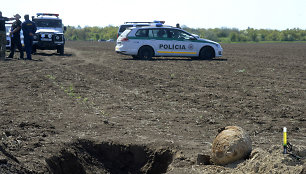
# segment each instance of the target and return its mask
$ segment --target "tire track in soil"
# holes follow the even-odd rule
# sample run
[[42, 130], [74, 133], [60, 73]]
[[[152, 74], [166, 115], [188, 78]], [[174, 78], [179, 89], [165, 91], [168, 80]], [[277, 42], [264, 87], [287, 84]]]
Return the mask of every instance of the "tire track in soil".
[[[185, 131], [190, 123], [186, 120], [189, 119], [182, 111], [186, 109], [179, 105], [185, 105], [175, 102], [175, 109], [172, 109], [173, 104], [166, 109], [164, 109], [164, 103], [158, 103], [159, 99], [163, 97], [164, 94], [160, 95], [160, 90], [165, 90], [164, 93], [173, 90], [175, 94], [176, 92], [175, 88], [183, 88], [175, 82], [163, 87], [163, 88], [158, 91], [145, 89], [146, 86], [151, 86], [155, 84], [161, 84], [168, 83], [167, 80], [157, 78], [153, 76], [149, 76], [137, 74], [122, 70], [118, 70], [108, 66], [100, 65], [95, 65], [91, 63], [95, 60], [87, 60], [79, 64], [76, 64], [72, 67], [64, 67], [72, 72], [68, 74], [80, 74], [86, 79], [87, 83], [91, 84], [91, 82], [98, 81], [100, 82], [99, 86], [103, 86], [103, 94], [112, 94], [109, 97], [111, 101], [104, 104], [101, 100], [94, 103], [100, 103], [100, 105], [106, 105], [106, 110], [113, 114], [118, 116], [112, 116], [111, 122], [119, 124], [119, 126], [123, 116], [124, 120], [133, 124], [132, 128], [126, 128], [128, 133], [138, 129], [142, 129], [146, 127], [145, 125], [150, 125], [151, 127], [155, 127], [156, 135], [157, 139], [159, 139], [161, 134], [167, 133], [168, 138], [175, 136], [177, 140], [169, 140], [170, 142], [177, 141], [183, 142], [190, 145], [192, 144], [196, 145], [203, 144], [202, 140], [190, 137], [187, 141], [180, 136], [176, 137], [176, 132], [171, 131], [171, 127], [176, 126], [179, 121], [186, 125]], [[181, 102], [186, 102], [186, 100], [190, 100], [194, 102], [194, 99], [189, 99], [193, 96], [188, 96], [180, 95], [185, 99]], [[153, 116], [156, 119], [146, 120], [143, 113]], [[165, 110], [170, 110], [165, 113], [157, 110], [154, 108], [162, 108]], [[56, 60], [48, 57], [48, 61], [52, 61], [52, 63], [58, 64]], [[100, 98], [105, 99], [105, 97], [95, 93], [95, 98]], [[77, 56], [75, 61], [80, 59], [84, 60], [84, 58]], [[189, 130], [187, 134], [193, 134], [194, 130]], [[86, 72], [86, 75], [81, 72], [83, 67]], [[139, 137], [140, 141], [143, 141], [143, 138], [148, 139], [145, 137]], [[201, 128], [200, 126], [196, 132], [201, 132]], [[170, 116], [174, 113], [176, 113], [175, 117]], [[114, 101], [118, 101], [118, 104], [114, 104]], [[192, 142], [197, 140], [199, 143]], [[166, 119], [162, 117], [171, 117]], [[91, 72], [87, 70], [91, 68]], [[187, 89], [191, 90], [191, 86]], [[130, 84], [136, 84], [131, 86]], [[152, 138], [151, 141], [155, 141]], [[123, 98], [119, 96], [124, 96]]]
[[[123, 96], [127, 96], [127, 99], [122, 103], [126, 103], [133, 100], [148, 101], [149, 102], [140, 102], [140, 105], [143, 105], [145, 107], [149, 105], [150, 108], [159, 108], [165, 104], [163, 102], [159, 103], [155, 102], [164, 97], [159, 95], [159, 91], [154, 89], [146, 91], [145, 87], [155, 84], [163, 84], [169, 81], [168, 79], [157, 78], [154, 76], [149, 76], [146, 74], [141, 74], [125, 71], [127, 70], [123, 69], [118, 70], [108, 66], [88, 64], [81, 64], [85, 67], [84, 69], [88, 68], [97, 69], [98, 72], [90, 71], [95, 76], [102, 77], [98, 80], [102, 81], [106, 79], [112, 83], [110, 86], [116, 86], [116, 93], [121, 94], [117, 96], [122, 96], [123, 92]], [[188, 92], [193, 91], [199, 91], [207, 95], [204, 98], [208, 98], [208, 100], [216, 100], [215, 102], [205, 108], [214, 108], [215, 103], [216, 104], [220, 105], [218, 101], [220, 98], [224, 98], [228, 99], [230, 98], [221, 94], [221, 95], [214, 89], [203, 88], [202, 86], [194, 86], [186, 88]], [[170, 85], [165, 87], [164, 89], [169, 88], [164, 92], [168, 92], [170, 91], [175, 94], [177, 91], [181, 91], [181, 93], [186, 93], [179, 84], [178, 82], [175, 82]], [[185, 108], [177, 107], [177, 109], [171, 110], [171, 105], [168, 109], [170, 114], [174, 112], [181, 114], [181, 119], [174, 118], [174, 120], [186, 124], [184, 121], [184, 116], [180, 113], [184, 112]], [[175, 103], [174, 106], [179, 106], [183, 105], [186, 100], [187, 100], [197, 103], [192, 96], [184, 94], [178, 97], [186, 99], [179, 102], [184, 102], [182, 103]], [[210, 117], [208, 120], [209, 122], [213, 123], [214, 127], [216, 123], [213, 117], [219, 115], [219, 119], [220, 121], [220, 116], [217, 110], [212, 109], [209, 113]], [[234, 113], [242, 114], [238, 108], [231, 113], [220, 113], [223, 114], [228, 115], [228, 118], [224, 118], [224, 120], [228, 119], [230, 120], [234, 120], [238, 118]], [[146, 110], [142, 108], [137, 109], [139, 112], [148, 111], [147, 114], [158, 115], [156, 109], [154, 112], [152, 109]], [[135, 106], [140, 106], [136, 103], [126, 106], [132, 110]], [[123, 111], [122, 110], [122, 105], [120, 104], [112, 109]], [[251, 123], [249, 123], [250, 119], [246, 118], [248, 125], [258, 121], [251, 119]], [[135, 116], [135, 109], [130, 114], [126, 114]], [[162, 116], [158, 116], [159, 120], [163, 120]], [[129, 98], [129, 94], [135, 97]], [[139, 88], [139, 86], [143, 86], [145, 88]], [[143, 93], [145, 95], [139, 95], [139, 93]], [[199, 90], [200, 87], [204, 90]], [[210, 92], [207, 94], [207, 90]], [[157, 103], [157, 106], [153, 105]], [[173, 87], [176, 89], [171, 89]], [[144, 91], [148, 93], [142, 92]], [[213, 114], [211, 115], [211, 111]], [[92, 67], [97, 66], [94, 68]], [[197, 105], [194, 106], [197, 107]]]
[[[125, 96], [123, 100], [119, 98], [114, 100], [110, 103], [106, 102], [106, 107], [114, 115], [120, 115], [112, 118], [112, 122], [120, 124], [123, 116], [125, 121], [127, 121], [134, 124], [131, 128], [125, 128], [128, 133], [133, 132], [135, 129], [140, 131], [148, 125], [156, 132], [156, 139], [160, 139], [160, 135], [168, 136], [169, 142], [179, 142], [188, 146], [209, 146], [209, 143], [203, 141], [202, 139], [196, 138], [192, 135], [198, 136], [203, 130], [201, 125], [202, 123], [195, 119], [192, 124], [190, 122], [191, 118], [185, 115], [187, 109], [189, 109], [188, 113], [192, 112], [198, 114], [207, 114], [207, 111], [201, 111], [197, 109], [190, 109], [190, 107], [201, 108], [197, 105], [199, 101], [194, 100], [193, 96], [185, 93], [192, 91], [205, 92], [198, 89], [208, 89], [199, 86], [195, 87], [190, 85], [186, 87], [180, 86], [179, 82], [169, 82], [169, 79], [156, 78], [155, 76], [149, 76], [146, 74], [139, 74], [120, 69], [121, 70], [115, 69], [109, 66], [99, 65], [92, 64], [96, 60], [87, 60], [86, 60], [79, 64], [74, 65], [76, 69], [69, 68], [69, 70], [82, 74], [79, 70], [83, 68], [89, 74], [85, 75], [87, 80], [91, 77], [98, 77], [89, 81], [108, 81], [108, 85], [99, 85], [104, 86], [109, 86], [112, 90], [105, 93], [109, 94], [115, 92], [116, 96], [112, 95], [109, 99], [113, 99], [117, 96]], [[179, 93], [181, 94], [177, 97], [170, 97], [172, 104], [165, 109], [165, 102], [158, 103], [159, 100], [164, 98], [165, 93], [169, 93], [171, 96], [175, 96]], [[209, 130], [214, 130], [214, 126], [218, 123], [213, 118], [215, 110], [213, 110], [208, 112], [210, 118], [205, 118], [213, 124], [212, 128], [205, 128]], [[183, 136], [178, 136], [176, 131], [172, 131], [173, 126], [175, 126], [176, 130], [181, 128], [185, 133], [183, 134], [188, 134], [187, 138], [183, 138]], [[146, 89], [147, 86], [151, 86], [155, 84], [167, 84], [161, 88], [157, 85], [158, 90], [154, 89]], [[147, 120], [142, 114], [150, 115], [156, 119]], [[214, 97], [211, 90], [208, 95], [205, 93], [205, 98], [209, 98]], [[146, 136], [137, 137], [140, 141], [147, 140]], [[165, 113], [161, 112], [154, 108], [163, 108], [160, 110], [169, 110]], [[186, 103], [191, 103], [195, 103], [195, 105], [191, 105], [183, 107]], [[113, 101], [119, 101], [119, 104], [114, 106]], [[205, 138], [209, 141], [208, 137], [212, 137], [208, 134]], [[180, 101], [176, 98], [182, 98], [184, 99]], [[189, 130], [190, 124], [191, 124], [193, 128]], [[209, 110], [209, 106], [206, 106], [206, 110]], [[99, 98], [97, 94], [94, 98]], [[151, 139], [152, 141], [152, 133], [150, 133]], [[88, 69], [92, 69], [92, 71], [88, 71]], [[104, 102], [98, 102], [102, 104]], [[169, 117], [166, 119], [163, 117]], [[79, 60], [80, 57], [76, 58]], [[181, 89], [186, 88], [186, 90]]]

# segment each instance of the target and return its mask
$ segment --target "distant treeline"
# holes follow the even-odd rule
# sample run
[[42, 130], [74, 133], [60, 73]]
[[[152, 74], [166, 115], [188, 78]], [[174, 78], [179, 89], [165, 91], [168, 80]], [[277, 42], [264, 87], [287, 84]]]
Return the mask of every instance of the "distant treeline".
[[198, 35], [202, 38], [204, 38], [220, 42], [228, 43], [233, 42], [249, 42], [272, 41], [306, 41], [306, 30], [296, 29], [289, 29], [280, 31], [280, 30], [261, 29], [257, 29], [249, 28], [245, 30], [241, 30], [234, 28], [226, 28], [204, 29], [195, 29], [186, 27], [182, 27], [187, 31]]
[[[196, 34], [202, 38], [213, 40], [219, 42], [227, 43], [236, 42], [250, 42], [273, 41], [306, 41], [306, 30], [298, 29], [298, 28], [283, 30], [257, 29], [249, 28], [245, 30], [241, 30], [234, 28], [225, 28], [206, 29], [200, 28], [194, 29], [196, 28], [190, 28], [186, 26], [181, 27], [187, 31], [191, 33]], [[103, 40], [113, 39], [116, 40], [117, 36], [118, 27], [113, 26], [99, 27], [76, 27], [68, 26], [65, 35], [66, 39], [71, 40], [92, 40], [97, 41], [102, 39]]]
[[69, 40], [92, 40], [97, 41], [103, 39], [103, 40], [114, 39], [114, 41], [117, 37], [118, 27], [113, 26], [99, 27], [85, 27], [83, 28], [79, 26], [78, 27], [68, 26], [66, 31], [65, 34], [65, 38]]

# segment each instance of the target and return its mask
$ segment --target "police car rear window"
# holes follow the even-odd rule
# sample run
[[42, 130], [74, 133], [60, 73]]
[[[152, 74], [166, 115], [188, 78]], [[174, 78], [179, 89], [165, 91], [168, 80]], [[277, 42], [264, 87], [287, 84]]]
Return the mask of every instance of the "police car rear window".
[[129, 29], [125, 30], [120, 36], [121, 37], [125, 37], [132, 31]]
[[119, 28], [119, 32], [124, 32], [127, 28], [132, 27], [134, 26], [132, 25], [121, 25], [120, 30]]

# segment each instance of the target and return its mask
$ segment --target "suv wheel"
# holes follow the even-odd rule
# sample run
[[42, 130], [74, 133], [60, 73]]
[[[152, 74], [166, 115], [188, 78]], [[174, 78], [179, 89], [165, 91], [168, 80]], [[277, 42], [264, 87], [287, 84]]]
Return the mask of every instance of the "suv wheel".
[[58, 45], [57, 52], [58, 53], [61, 55], [64, 55], [64, 45], [60, 45], [59, 47]]
[[141, 47], [138, 52], [138, 55], [139, 59], [147, 60], [151, 60], [153, 56], [154, 52], [153, 54], [153, 49], [147, 46], [143, 47]]
[[32, 54], [36, 54], [37, 50], [36, 46], [32, 46]]

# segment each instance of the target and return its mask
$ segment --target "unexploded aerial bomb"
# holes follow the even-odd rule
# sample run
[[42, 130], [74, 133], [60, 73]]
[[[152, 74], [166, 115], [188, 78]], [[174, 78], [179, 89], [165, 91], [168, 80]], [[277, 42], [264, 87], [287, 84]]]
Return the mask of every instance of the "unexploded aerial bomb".
[[213, 162], [214, 163], [218, 165], [224, 165], [235, 162], [235, 161], [248, 157], [252, 150], [252, 145], [251, 140], [249, 136], [246, 131], [244, 131], [241, 127], [235, 126], [227, 126], [217, 135], [213, 142], [212, 149], [212, 153], [211, 157]]

